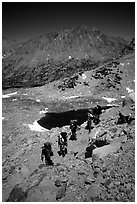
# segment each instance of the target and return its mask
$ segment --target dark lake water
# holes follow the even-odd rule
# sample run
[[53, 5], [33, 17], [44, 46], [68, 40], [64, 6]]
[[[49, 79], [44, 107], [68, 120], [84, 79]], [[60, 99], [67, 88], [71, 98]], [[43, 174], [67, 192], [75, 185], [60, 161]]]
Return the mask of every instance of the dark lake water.
[[72, 110], [64, 112], [57, 113], [51, 112], [51, 113], [49, 112], [45, 114], [45, 117], [43, 117], [39, 120], [37, 122], [43, 127], [47, 129], [50, 129], [56, 127], [62, 127], [66, 125], [70, 125], [70, 120], [72, 120], [77, 119], [78, 121], [78, 125], [80, 125], [86, 121], [87, 119], [87, 114], [89, 109], [80, 109], [78, 110]]

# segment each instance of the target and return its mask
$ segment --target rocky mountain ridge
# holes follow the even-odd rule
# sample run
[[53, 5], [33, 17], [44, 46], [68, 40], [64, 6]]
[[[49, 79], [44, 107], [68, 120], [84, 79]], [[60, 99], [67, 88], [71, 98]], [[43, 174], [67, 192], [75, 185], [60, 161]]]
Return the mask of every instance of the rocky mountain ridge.
[[[50, 82], [58, 79], [63, 78], [74, 73], [84, 70], [90, 70], [102, 63], [113, 58], [121, 56], [124, 48], [128, 46], [128, 42], [123, 39], [119, 37], [110, 37], [103, 34], [98, 30], [93, 28], [89, 28], [85, 26], [78, 26], [80, 27], [69, 28], [65, 28], [55, 32], [49, 33], [43, 36], [38, 37], [34, 39], [29, 40], [16, 46], [8, 53], [4, 55], [2, 64], [3, 66], [2, 72], [3, 80], [3, 89], [13, 87], [27, 87], [40, 86]], [[4, 51], [4, 45], [3, 47], [3, 53]]]

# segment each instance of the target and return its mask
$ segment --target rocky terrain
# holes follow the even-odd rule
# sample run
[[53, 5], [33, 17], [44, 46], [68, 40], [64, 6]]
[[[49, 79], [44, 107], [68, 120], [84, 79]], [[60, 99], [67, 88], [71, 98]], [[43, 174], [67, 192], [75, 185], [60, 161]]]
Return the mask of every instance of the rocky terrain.
[[81, 71], [89, 70], [93, 69], [106, 61], [113, 59], [114, 57], [118, 57], [123, 54], [123, 49], [129, 46], [129, 42], [119, 37], [110, 37], [105, 35], [98, 30], [94, 28], [90, 28], [85, 26], [80, 26], [72, 28], [63, 28], [55, 32], [49, 33], [39, 37], [31, 39], [25, 42], [20, 43], [16, 46], [14, 45], [12, 50], [8, 52], [11, 48], [11, 42], [9, 45], [9, 49], [7, 49], [7, 46], [3, 46], [3, 56], [2, 83], [3, 89], [9, 88], [22, 87], [29, 87], [40, 86], [59, 79], [67, 77]]
[[[69, 202], [119, 202], [135, 202], [135, 59], [133, 41], [131, 50], [127, 45], [125, 54], [117, 57], [113, 55], [105, 61], [101, 61], [93, 67], [90, 63], [86, 66], [87, 60], [84, 61], [85, 48], [84, 48], [82, 59], [78, 61], [79, 65], [75, 71], [63, 71], [63, 76], [53, 67], [54, 75], [51, 74], [52, 67], [50, 64], [46, 72], [50, 74], [51, 79], [44, 81], [44, 74], [42, 80], [43, 86], [31, 87], [31, 75], [29, 79], [28, 69], [21, 68], [20, 63], [25, 63], [20, 59], [23, 55], [27, 67], [29, 62], [25, 56], [27, 54], [18, 52], [26, 52], [24, 43], [23, 49], [19, 49], [6, 59], [5, 55], [3, 70], [9, 69], [9, 75], [4, 71], [3, 77], [2, 116], [2, 200], [8, 202]], [[93, 124], [93, 128], [89, 134], [86, 128], [86, 122], [79, 126], [77, 130], [77, 140], [73, 141], [69, 140], [71, 134], [69, 125], [65, 125], [61, 127], [55, 127], [49, 130], [41, 126], [36, 122], [46, 115], [46, 111], [59, 113], [71, 110], [94, 108], [97, 104], [106, 107], [100, 117], [101, 121], [98, 125]], [[51, 141], [54, 154], [52, 158], [54, 166], [47, 166], [40, 158], [42, 145], [46, 141]], [[68, 135], [68, 154], [64, 157], [58, 155], [59, 148], [57, 144], [58, 136], [61, 131], [66, 131]], [[18, 82], [13, 80], [16, 72], [20, 79], [23, 70], [28, 72], [27, 87], [21, 84], [17, 86]], [[85, 158], [86, 150], [92, 137], [96, 140], [97, 146], [89, 158]], [[119, 116], [119, 110], [126, 116], [131, 114], [133, 120], [129, 123], [117, 124]], [[64, 56], [60, 55], [63, 57], [62, 62], [62, 67], [56, 66], [60, 70], [65, 69], [64, 63], [70, 68], [76, 59], [70, 59], [66, 62], [64, 62]], [[11, 64], [6, 68], [5, 64], [11, 62], [13, 59], [14, 72]], [[55, 77], [55, 73], [59, 73], [59, 77]], [[30, 53], [28, 53], [28, 59], [30, 59]], [[103, 51], [100, 57], [104, 56]], [[72, 55], [71, 51], [68, 56]], [[42, 66], [41, 70], [45, 71]], [[97, 35], [101, 35], [96, 31]], [[97, 63], [94, 57], [94, 62]], [[36, 47], [39, 46], [34, 43]]]

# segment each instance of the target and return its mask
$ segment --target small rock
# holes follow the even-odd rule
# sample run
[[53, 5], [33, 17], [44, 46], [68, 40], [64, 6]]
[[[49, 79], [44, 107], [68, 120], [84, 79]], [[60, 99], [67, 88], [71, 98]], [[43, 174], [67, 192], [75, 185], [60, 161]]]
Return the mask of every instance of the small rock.
[[61, 187], [62, 181], [58, 179], [57, 179], [55, 182], [55, 186], [59, 187], [60, 185]]
[[40, 164], [39, 167], [39, 169], [43, 169], [41, 168], [48, 166], [45, 164]]
[[103, 184], [106, 188], [111, 184], [111, 180], [109, 179], [105, 180], [105, 182]]
[[108, 187], [111, 188], [114, 186], [113, 183], [110, 183]]
[[12, 174], [15, 169], [15, 166], [11, 166], [9, 172], [9, 174]]
[[115, 173], [112, 169], [110, 172], [110, 176], [113, 178], [115, 178]]
[[98, 160], [94, 161], [93, 166], [93, 168], [97, 168], [102, 169], [103, 164], [101, 160], [100, 159], [96, 159]]
[[116, 133], [117, 132], [117, 128], [115, 127], [111, 129], [112, 134], [113, 133]]
[[86, 184], [90, 184], [95, 181], [95, 179], [93, 175], [90, 175], [86, 178], [85, 183]]
[[131, 190], [131, 184], [129, 183], [125, 185], [127, 190], [129, 190], [127, 189]]
[[104, 181], [103, 177], [100, 173], [97, 177], [95, 182], [99, 184], [104, 182]]
[[120, 181], [116, 181], [114, 184], [118, 186], [120, 185]]
[[106, 172], [107, 171], [107, 167], [105, 166], [102, 167], [102, 172]]
[[27, 162], [28, 160], [29, 159], [25, 159], [24, 162]]

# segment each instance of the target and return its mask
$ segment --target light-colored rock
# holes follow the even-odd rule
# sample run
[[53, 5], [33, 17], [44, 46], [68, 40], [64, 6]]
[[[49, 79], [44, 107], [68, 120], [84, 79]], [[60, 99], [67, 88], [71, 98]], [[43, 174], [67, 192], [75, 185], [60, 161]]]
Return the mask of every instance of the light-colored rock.
[[134, 92], [129, 93], [129, 97], [135, 102], [135, 92], [133, 91]]
[[94, 139], [96, 139], [100, 137], [104, 134], [106, 133], [104, 132], [108, 132], [102, 127], [97, 127], [99, 128], [94, 128], [89, 135], [89, 138]]
[[95, 181], [95, 179], [92, 173], [91, 175], [90, 175], [86, 178], [85, 183], [91, 183]]
[[92, 158], [92, 157], [84, 159], [89, 163], [93, 163]]
[[22, 177], [24, 178], [30, 175], [31, 172], [30, 172], [29, 168], [25, 165], [23, 165], [20, 172], [21, 172]]
[[110, 154], [116, 153], [120, 148], [121, 146], [121, 142], [119, 141], [115, 141], [111, 143], [111, 144], [103, 146], [104, 147], [97, 148], [93, 150], [93, 156], [95, 154], [96, 155], [100, 158], [102, 158]]

